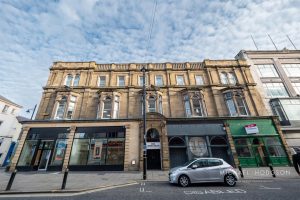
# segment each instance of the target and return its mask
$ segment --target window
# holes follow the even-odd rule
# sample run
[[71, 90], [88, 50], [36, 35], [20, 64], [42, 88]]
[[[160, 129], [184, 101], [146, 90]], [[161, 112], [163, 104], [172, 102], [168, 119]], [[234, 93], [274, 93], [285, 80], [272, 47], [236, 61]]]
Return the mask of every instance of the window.
[[287, 97], [289, 96], [283, 84], [284, 83], [264, 83], [263, 86], [266, 92], [268, 97]]
[[11, 114], [14, 114], [15, 113], [15, 109], [12, 109]]
[[[144, 77], [143, 76], [139, 76], [139, 86], [143, 86], [143, 79]], [[147, 85], [147, 75], [145, 78], [145, 85]]]
[[184, 76], [182, 75], [177, 75], [176, 77], [176, 81], [177, 85], [185, 85], [184, 78]]
[[197, 85], [202, 85], [205, 83], [203, 81], [203, 77], [199, 75], [195, 75], [196, 86]]
[[7, 113], [9, 106], [5, 105], [2, 111], [2, 113]]
[[3, 138], [1, 138], [0, 141], [0, 147], [1, 147], [3, 140]]
[[111, 115], [112, 101], [110, 97], [106, 97], [106, 98], [103, 102], [103, 111], [102, 118], [106, 119], [110, 119], [111, 117]]
[[125, 76], [118, 76], [118, 86], [125, 86]]
[[119, 118], [119, 96], [115, 96], [114, 103], [114, 107], [113, 118]]
[[221, 72], [220, 77], [222, 85], [223, 84], [230, 84], [235, 85], [237, 81], [236, 82], [236, 78], [233, 72], [228, 72], [230, 73], [225, 72]]
[[300, 95], [300, 83], [292, 83], [293, 88], [295, 89], [296, 93]]
[[77, 97], [75, 96], [70, 96], [69, 99], [65, 96], [64, 95], [58, 103], [57, 110], [56, 109], [55, 119], [72, 119], [74, 115], [75, 108], [76, 102]]
[[278, 74], [273, 64], [263, 64], [265, 65], [261, 64], [263, 65], [257, 65], [257, 67], [259, 74], [260, 77], [278, 77]]
[[249, 115], [249, 111], [248, 111], [246, 103], [242, 95], [236, 92], [226, 92], [224, 95], [225, 100], [230, 116], [245, 116]]
[[189, 100], [189, 96], [188, 95], [184, 95], [184, 103], [186, 116], [189, 117], [192, 115], [191, 110], [190, 101]]
[[236, 79], [234, 73], [230, 72], [231, 73], [227, 73], [228, 79], [230, 84], [235, 85], [236, 83]]
[[155, 85], [158, 86], [163, 86], [163, 77], [160, 75], [156, 75], [155, 78]]
[[300, 75], [300, 63], [296, 64], [282, 64], [282, 66], [284, 70], [288, 77], [299, 77]]
[[148, 112], [156, 112], [156, 100], [154, 96], [150, 96], [148, 99]]
[[101, 87], [105, 87], [106, 85], [106, 76], [100, 76], [98, 80], [98, 85]]
[[74, 81], [73, 86], [78, 86], [79, 84], [80, 79], [80, 75], [78, 73], [75, 77]]
[[68, 74], [65, 81], [65, 85], [68, 86], [72, 86], [73, 77], [70, 73], [69, 76]]
[[209, 159], [208, 162], [208, 164], [210, 167], [222, 165], [224, 163], [220, 160], [216, 159]]
[[159, 95], [159, 100], [158, 98], [159, 103], [158, 101], [159, 107], [158, 108], [158, 112], [162, 114], [163, 113], [162, 102], [162, 97], [163, 96]]
[[300, 120], [300, 100], [298, 99], [272, 99], [270, 102], [274, 113], [278, 115], [281, 121], [289, 120], [293, 120], [297, 121]]
[[221, 82], [223, 84], [228, 84], [227, 73], [223, 72], [220, 74]]

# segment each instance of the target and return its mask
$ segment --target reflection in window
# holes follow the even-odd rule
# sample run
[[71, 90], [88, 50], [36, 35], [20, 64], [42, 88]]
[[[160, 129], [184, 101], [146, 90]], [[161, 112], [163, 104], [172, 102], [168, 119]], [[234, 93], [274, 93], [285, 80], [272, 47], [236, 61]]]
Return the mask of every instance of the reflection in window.
[[197, 85], [203, 85], [204, 84], [203, 77], [199, 75], [195, 75], [196, 86]]
[[78, 86], [79, 84], [80, 79], [80, 75], [78, 73], [75, 77], [74, 81], [73, 86]]
[[245, 101], [242, 95], [243, 94], [241, 94], [234, 92], [226, 92], [224, 95], [224, 96], [226, 103], [230, 116], [245, 116], [249, 115], [249, 112]]
[[[139, 76], [139, 86], [143, 86], [143, 82], [144, 78], [143, 76]], [[145, 85], [147, 85], [147, 75], [145, 78]]]
[[114, 108], [113, 114], [113, 118], [119, 118], [119, 98], [120, 100], [119, 96], [115, 96], [114, 101], [114, 106], [113, 110]]
[[288, 77], [299, 77], [300, 75], [300, 64], [298, 63], [294, 63], [296, 64], [282, 64], [282, 66], [284, 70]]
[[69, 76], [68, 74], [65, 81], [65, 85], [68, 86], [72, 86], [73, 77], [70, 73]]
[[176, 81], [177, 85], [185, 85], [184, 80], [184, 76], [182, 75], [177, 75], [176, 77]]
[[150, 96], [148, 99], [148, 112], [156, 112], [156, 98], [154, 96]]
[[189, 117], [192, 115], [191, 110], [190, 101], [189, 100], [189, 96], [188, 95], [184, 95], [184, 103], [186, 116]]
[[72, 150], [70, 160], [70, 165], [86, 165], [88, 157], [89, 151], [89, 139], [74, 139], [72, 147]]
[[67, 102], [67, 99], [64, 95], [61, 100], [59, 102], [56, 114], [55, 117], [56, 115], [55, 119], [63, 119], [64, 117], [65, 110]]
[[24, 145], [20, 158], [18, 164], [18, 166], [30, 166], [37, 146], [37, 140], [27, 140]]
[[155, 78], [155, 85], [158, 86], [163, 86], [163, 77], [160, 75], [156, 75]]
[[248, 146], [238, 146], [237, 148], [236, 146], [237, 155], [240, 157], [251, 157], [251, 152]]
[[256, 65], [259, 73], [260, 77], [278, 77], [278, 74], [273, 64], [262, 64], [260, 65]]
[[66, 118], [68, 119], [72, 119], [72, 117], [74, 113], [76, 101], [76, 97], [75, 96], [71, 96], [70, 99], [68, 107], [67, 116]]
[[225, 72], [221, 72], [220, 75], [221, 83], [224, 84], [230, 84], [235, 85], [237, 81], [236, 82], [236, 78], [233, 72], [228, 72], [230, 73]]
[[61, 166], [63, 163], [64, 158], [66, 150], [67, 142], [67, 140], [65, 139], [59, 139], [56, 141], [55, 148], [53, 154], [51, 164], [49, 165], [54, 166]]
[[103, 102], [103, 111], [102, 118], [108, 119], [111, 118], [112, 101], [110, 97], [106, 97], [106, 98]]
[[284, 83], [263, 83], [263, 86], [266, 92], [268, 97], [287, 97], [289, 96], [286, 90], [284, 85], [282, 84]]

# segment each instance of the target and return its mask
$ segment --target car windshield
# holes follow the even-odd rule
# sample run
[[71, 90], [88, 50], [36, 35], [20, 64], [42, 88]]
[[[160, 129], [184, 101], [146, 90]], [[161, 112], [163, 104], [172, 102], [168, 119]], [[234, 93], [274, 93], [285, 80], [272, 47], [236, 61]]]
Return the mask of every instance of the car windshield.
[[182, 165], [185, 166], [190, 165], [192, 163], [197, 159], [193, 159], [189, 161], [188, 161], [184, 164]]

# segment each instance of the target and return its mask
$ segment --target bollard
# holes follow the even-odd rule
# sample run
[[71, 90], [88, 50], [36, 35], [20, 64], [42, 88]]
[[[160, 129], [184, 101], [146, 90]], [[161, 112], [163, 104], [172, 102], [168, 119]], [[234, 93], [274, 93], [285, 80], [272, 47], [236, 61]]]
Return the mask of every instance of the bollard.
[[66, 168], [64, 174], [63, 180], [61, 188], [62, 190], [65, 189], [66, 185], [67, 178], [69, 170], [67, 169], [69, 168]]
[[10, 190], [16, 175], [17, 171], [16, 168], [12, 173], [7, 186], [6, 189], [6, 191], [9, 191]]
[[269, 165], [269, 167], [271, 171], [273, 177], [275, 178], [276, 176], [274, 172], [274, 170], [272, 166], [273, 165]]
[[239, 172], [240, 170], [241, 178], [244, 178], [244, 173], [243, 175], [242, 167], [240, 166], [238, 166]]

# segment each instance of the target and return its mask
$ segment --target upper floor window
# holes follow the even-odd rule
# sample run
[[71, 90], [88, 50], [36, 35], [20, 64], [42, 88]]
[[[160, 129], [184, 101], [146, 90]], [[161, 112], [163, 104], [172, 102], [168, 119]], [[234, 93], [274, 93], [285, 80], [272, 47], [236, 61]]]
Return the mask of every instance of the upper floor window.
[[100, 76], [98, 80], [98, 85], [101, 87], [105, 87], [106, 85], [106, 76]]
[[156, 98], [154, 96], [150, 96], [148, 99], [148, 112], [156, 112]]
[[57, 109], [55, 115], [55, 119], [72, 119], [74, 115], [76, 102], [77, 97], [75, 96], [69, 96], [69, 99], [67, 96], [63, 96], [58, 102]]
[[79, 84], [80, 78], [80, 74], [76, 74], [76, 75], [73, 79], [73, 75], [69, 74], [66, 76], [65, 83], [65, 85], [70, 87], [71, 86], [78, 86]]
[[263, 86], [266, 92], [268, 97], [287, 97], [289, 96], [286, 90], [284, 85], [282, 84], [284, 83], [263, 83]]
[[74, 79], [73, 86], [78, 86], [79, 84], [80, 79], [80, 75], [78, 74], [77, 74]]
[[104, 96], [100, 102], [98, 106], [98, 110], [97, 117], [100, 116], [104, 119], [119, 118], [120, 102], [120, 96], [116, 95], [108, 96], [104, 95]]
[[294, 64], [282, 64], [282, 66], [284, 70], [288, 77], [300, 77], [300, 63], [296, 63]]
[[[139, 76], [139, 86], [143, 86], [143, 82], [144, 78], [143, 76]], [[145, 76], [145, 85], [147, 85], [147, 76]]]
[[125, 76], [118, 76], [118, 86], [125, 86]]
[[296, 92], [296, 93], [300, 95], [300, 83], [291, 83]]
[[260, 77], [278, 77], [278, 74], [273, 64], [267, 64], [263, 65], [263, 64], [261, 65], [257, 65], [257, 67]]
[[176, 84], [179, 85], [185, 85], [184, 78], [184, 76], [182, 75], [177, 75], [176, 78]]
[[5, 105], [2, 111], [2, 113], [7, 113], [9, 106]]
[[225, 72], [221, 72], [220, 76], [221, 80], [221, 83], [224, 84], [230, 84], [235, 85], [237, 81], [236, 82], [236, 78], [233, 72], [228, 72], [230, 73]]
[[241, 94], [237, 92], [226, 92], [224, 95], [226, 103], [230, 116], [245, 116], [249, 115], [249, 113], [245, 100]]
[[186, 117], [190, 117], [194, 116], [196, 117], [205, 116], [206, 114], [204, 108], [203, 98], [202, 98], [201, 94], [193, 93], [195, 94], [185, 94], [183, 97], [184, 104], [185, 108], [185, 111]]
[[[154, 94], [150, 94], [145, 98], [147, 98], [145, 104], [146, 102], [146, 112], [157, 112], [162, 114], [163, 113], [162, 100], [162, 96], [160, 94], [152, 93]], [[143, 101], [141, 101], [142, 108], [142, 114], [143, 112]], [[142, 96], [141, 100], [144, 98]]]
[[196, 85], [203, 85], [204, 84], [203, 77], [200, 75], [195, 75], [195, 79]]
[[163, 79], [162, 75], [156, 75], [155, 78], [155, 85], [158, 86], [163, 86]]

